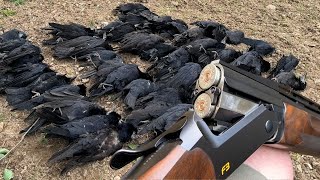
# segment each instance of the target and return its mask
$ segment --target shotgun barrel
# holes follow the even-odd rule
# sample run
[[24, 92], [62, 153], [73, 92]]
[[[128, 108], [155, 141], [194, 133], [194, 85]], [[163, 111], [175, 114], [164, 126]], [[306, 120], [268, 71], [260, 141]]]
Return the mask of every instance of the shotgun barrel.
[[[272, 146], [282, 148], [295, 152], [320, 157], [320, 105], [296, 92], [275, 82], [247, 72], [223, 62], [213, 63], [214, 65], [223, 70], [222, 75], [218, 75], [218, 77], [223, 76], [224, 84], [220, 99], [223, 99], [223, 92], [233, 93], [236, 97], [241, 97], [256, 103], [271, 104], [276, 107], [279, 107], [283, 113], [278, 113], [282, 120], [280, 127], [274, 138], [272, 138], [266, 143], [278, 144]], [[226, 113], [219, 114], [220, 111], [224, 112], [226, 108], [223, 108], [223, 103], [220, 103], [220, 109], [215, 114], [206, 109], [213, 109], [211, 104], [210, 108], [204, 108], [207, 112], [198, 113], [209, 121], [213, 119], [226, 119]], [[217, 76], [216, 69], [214, 69], [212, 74], [206, 72], [205, 78], [201, 78], [201, 73], [198, 81], [210, 83], [216, 78], [211, 76]], [[197, 97], [201, 97], [201, 88], [198, 84], [196, 91], [198, 93]], [[238, 105], [242, 107], [233, 108], [232, 112], [247, 106], [241, 104]], [[206, 67], [202, 71], [209, 70]], [[234, 101], [229, 103], [234, 104]]]
[[117, 169], [122, 167], [138, 157], [143, 156], [123, 179], [225, 179], [236, 169], [257, 149], [264, 144], [270, 144], [275, 147], [284, 148], [288, 150], [309, 155], [320, 156], [320, 105], [287, 88], [272, 81], [252, 74], [223, 62], [213, 61], [203, 69], [197, 82], [194, 94], [194, 111], [189, 111], [184, 115], [170, 128], [152, 141], [133, 150], [122, 149], [115, 153], [110, 162], [112, 168]]

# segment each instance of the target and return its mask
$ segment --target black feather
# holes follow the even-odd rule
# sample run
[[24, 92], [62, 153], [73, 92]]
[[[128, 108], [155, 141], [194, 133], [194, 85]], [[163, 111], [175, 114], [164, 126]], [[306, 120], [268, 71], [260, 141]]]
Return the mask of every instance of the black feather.
[[[62, 42], [57, 44], [53, 49], [54, 51], [54, 56], [55, 56], [61, 59], [70, 57], [75, 56], [82, 56], [82, 54], [80, 54], [85, 52], [87, 54], [92, 51], [93, 48], [100, 47], [108, 49], [111, 49], [110, 45], [108, 45], [106, 41], [102, 39], [89, 36], [80, 36], [80, 37]], [[87, 51], [90, 50], [89, 52]]]
[[171, 76], [177, 72], [181, 67], [185, 65], [185, 63], [189, 62], [190, 61], [190, 57], [188, 51], [183, 48], [180, 48], [165, 56], [160, 59], [155, 63], [147, 69], [147, 73], [156, 81], [160, 80], [162, 78], [166, 78], [163, 76]]
[[260, 56], [258, 52], [254, 51], [250, 51], [246, 53], [239, 57], [231, 63], [233, 65], [243, 69], [254, 74], [260, 75], [263, 72], [267, 72], [270, 68], [270, 63], [266, 61]]
[[166, 111], [164, 114], [157, 118], [153, 120], [148, 124], [143, 127], [143, 128], [139, 133], [139, 134], [143, 134], [157, 130], [158, 131], [162, 132], [168, 129], [177, 121], [178, 121], [181, 116], [191, 108], [194, 107], [190, 104], [179, 104], [175, 106], [174, 106]]
[[133, 64], [127, 64], [117, 68], [113, 71], [108, 74], [102, 74], [102, 76], [100, 76], [98, 81], [89, 89], [89, 93], [90, 97], [94, 97], [101, 96], [104, 94], [108, 93], [117, 92], [121, 91], [124, 87], [132, 81], [139, 78], [140, 74], [140, 72], [137, 65]]
[[292, 89], [297, 91], [301, 91], [305, 89], [307, 84], [304, 76], [299, 76], [301, 77], [296, 76], [294, 72], [292, 71], [288, 72], [283, 72], [279, 73], [275, 78], [272, 79], [274, 80], [280, 84], [281, 84], [288, 87], [292, 88]]
[[69, 160], [65, 167], [62, 171], [62, 174], [67, 172], [75, 166], [82, 165], [93, 161], [100, 160], [111, 155], [122, 147], [124, 143], [130, 140], [133, 133], [136, 129], [130, 124], [121, 124], [118, 126], [100, 130], [94, 133], [85, 136], [74, 142], [65, 148], [52, 155], [52, 157], [47, 161], [50, 163], [58, 162], [66, 159], [70, 159]]
[[156, 45], [160, 43], [164, 42], [164, 39], [159, 36], [154, 34], [150, 34], [141, 32], [134, 32], [126, 35], [125, 36], [122, 40], [120, 46], [120, 51], [123, 52], [130, 52], [135, 54], [139, 54], [146, 50], [153, 48]]
[[260, 40], [253, 39], [247, 38], [243, 38], [242, 42], [245, 44], [250, 46], [250, 51], [255, 51], [260, 54], [258, 55], [264, 56], [272, 54], [275, 50], [275, 48], [273, 47], [268, 43], [264, 41]]
[[121, 117], [120, 117], [117, 113], [113, 112], [106, 115], [95, 115], [87, 117], [86, 117], [72, 121], [65, 124], [52, 126], [51, 127], [47, 127], [44, 131], [48, 137], [61, 137], [66, 139], [73, 140], [78, 138], [85, 134], [88, 134], [96, 132], [99, 130], [103, 129], [108, 128], [113, 125], [115, 126], [119, 123], [118, 122]]
[[295, 69], [296, 66], [298, 65], [299, 61], [297, 58], [292, 55], [288, 55], [290, 56], [284, 56], [278, 61], [276, 66], [270, 73], [269, 79], [270, 78], [276, 77], [279, 73], [284, 72], [289, 72]]
[[122, 92], [125, 97], [124, 102], [127, 106], [133, 109], [135, 108], [135, 105], [137, 98], [144, 96], [154, 91], [158, 88], [156, 84], [155, 83], [145, 79], [136, 79], [130, 83], [124, 88]]

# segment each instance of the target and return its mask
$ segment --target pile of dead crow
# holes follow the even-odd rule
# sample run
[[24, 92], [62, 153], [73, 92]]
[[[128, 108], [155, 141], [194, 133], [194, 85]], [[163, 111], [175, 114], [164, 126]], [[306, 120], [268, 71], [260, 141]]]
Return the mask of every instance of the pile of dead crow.
[[[266, 42], [245, 37], [243, 32], [230, 30], [223, 25], [212, 21], [196, 21], [189, 26], [181, 20], [166, 16], [160, 16], [152, 12], [142, 4], [122, 4], [113, 11], [120, 19], [100, 29], [93, 30], [78, 24], [63, 25], [50, 22], [49, 32], [53, 38], [45, 41], [45, 45], [52, 46], [54, 56], [60, 59], [75, 58], [80, 63], [84, 64], [89, 68], [80, 78], [90, 78], [90, 87], [72, 85], [73, 80], [58, 74], [52, 70], [42, 61], [43, 57], [39, 48], [26, 39], [26, 34], [17, 30], [12, 30], [0, 35], [0, 84], [1, 92], [5, 94], [9, 105], [15, 110], [30, 110], [30, 115], [25, 119], [31, 125], [21, 132], [34, 133], [39, 130], [45, 133], [47, 137], [57, 137], [67, 139], [70, 143], [67, 147], [56, 153], [48, 160], [52, 163], [64, 160], [68, 160], [62, 172], [64, 173], [74, 166], [101, 159], [111, 155], [123, 146], [123, 143], [130, 141], [133, 133], [137, 132], [141, 134], [156, 131], [160, 132], [165, 130], [173, 124], [180, 116], [191, 108], [192, 93], [194, 86], [202, 67], [216, 59], [227, 62], [258, 75], [269, 72], [269, 77], [296, 90], [303, 90], [306, 86], [304, 79], [295, 75], [293, 71], [298, 64], [298, 59], [291, 55], [282, 57], [274, 69], [270, 71], [270, 64], [262, 58], [273, 53], [275, 49]], [[124, 101], [131, 113], [120, 122], [121, 116], [114, 112], [108, 112], [100, 106], [93, 102], [94, 98], [114, 93], [121, 93]], [[139, 55], [141, 59], [150, 62], [151, 66], [145, 72], [141, 72], [136, 64], [125, 64], [118, 53], [130, 53]], [[240, 44], [248, 44], [248, 52], [239, 52], [229, 47]]]

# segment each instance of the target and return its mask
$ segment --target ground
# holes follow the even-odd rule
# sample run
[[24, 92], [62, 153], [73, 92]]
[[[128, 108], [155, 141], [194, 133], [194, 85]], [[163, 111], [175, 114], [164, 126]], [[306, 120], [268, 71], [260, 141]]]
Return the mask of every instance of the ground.
[[[182, 0], [170, 1], [144, 0], [145, 5], [160, 15], [168, 15], [182, 19], [189, 23], [198, 20], [215, 20], [232, 29], [240, 29], [249, 37], [263, 39], [273, 44], [277, 49], [276, 54], [266, 59], [273, 63], [283, 55], [293, 54], [301, 60], [298, 70], [299, 73], [307, 73], [308, 88], [302, 93], [320, 104], [320, 77], [319, 73], [320, 67], [320, 22], [319, 18], [320, 10], [320, 2], [312, 0], [299, 1], [295, 0], [250, 0], [246, 1], [226, 0], [196, 0], [192, 1]], [[50, 48], [41, 46], [41, 41], [49, 37], [40, 29], [46, 27], [49, 22], [57, 22], [61, 23], [74, 22], [93, 27], [97, 27], [116, 18], [110, 13], [115, 6], [128, 1], [92, 0], [25, 0], [25, 4], [17, 5], [6, 0], [0, 0], [0, 28], [6, 30], [17, 28], [26, 32], [32, 42], [42, 48], [45, 61], [54, 69], [69, 76], [76, 76], [78, 69], [75, 62], [71, 61], [67, 62], [54, 59]], [[49, 166], [46, 162], [52, 153], [64, 146], [65, 142], [44, 138], [40, 133], [25, 139], [13, 153], [4, 161], [0, 162], [0, 173], [6, 167], [14, 171], [16, 179], [119, 179], [129, 167], [116, 171], [112, 170], [108, 165], [108, 159], [90, 164], [73, 170], [65, 177], [59, 176], [60, 165]], [[10, 110], [3, 95], [0, 99], [0, 147], [12, 148], [22, 137], [17, 133], [27, 125], [22, 120], [27, 116], [27, 112], [14, 112]], [[291, 154], [295, 167], [295, 179], [320, 179], [320, 159], [305, 155]], [[113, 103], [103, 104], [108, 108], [114, 108]]]

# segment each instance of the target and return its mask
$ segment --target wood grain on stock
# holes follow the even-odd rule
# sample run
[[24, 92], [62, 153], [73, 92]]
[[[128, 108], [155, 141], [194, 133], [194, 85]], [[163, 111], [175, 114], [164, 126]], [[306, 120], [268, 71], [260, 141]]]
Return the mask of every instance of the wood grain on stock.
[[[287, 146], [287, 147], [292, 148], [295, 150], [300, 151], [299, 147], [300, 149], [301, 147], [302, 152], [308, 152], [308, 149], [304, 149], [302, 148], [312, 147], [313, 150], [317, 150], [319, 152], [312, 152], [319, 155], [320, 151], [320, 147], [316, 147], [316, 143], [312, 144], [308, 144], [306, 143], [315, 142], [320, 142], [320, 119], [315, 117], [304, 111], [289, 104], [285, 104], [286, 105], [285, 122], [285, 126], [284, 135], [281, 140], [280, 143]], [[307, 142], [304, 142], [303, 138], [308, 138], [311, 140]]]
[[197, 148], [191, 151], [187, 151], [179, 145], [171, 151], [165, 158], [149, 169], [146, 173], [139, 177], [139, 179], [215, 179], [214, 167], [210, 159], [203, 150]]

